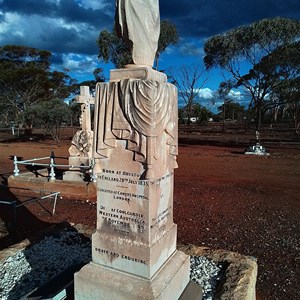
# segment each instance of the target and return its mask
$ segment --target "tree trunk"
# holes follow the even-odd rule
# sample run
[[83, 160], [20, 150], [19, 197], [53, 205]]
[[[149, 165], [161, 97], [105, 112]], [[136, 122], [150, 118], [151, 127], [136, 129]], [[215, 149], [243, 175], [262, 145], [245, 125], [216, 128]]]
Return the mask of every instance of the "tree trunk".
[[293, 115], [294, 121], [295, 131], [296, 135], [299, 135], [300, 124], [298, 116], [299, 116], [298, 110], [299, 112], [299, 108], [296, 101], [295, 108]]
[[260, 106], [258, 106], [257, 109], [257, 114], [256, 127], [256, 131], [260, 132], [261, 128], [262, 118], [262, 110]]
[[226, 112], [225, 105], [226, 107], [226, 102], [224, 99], [223, 110], [223, 123], [222, 130], [223, 134], [225, 133], [226, 129], [226, 122], [225, 124], [226, 120]]

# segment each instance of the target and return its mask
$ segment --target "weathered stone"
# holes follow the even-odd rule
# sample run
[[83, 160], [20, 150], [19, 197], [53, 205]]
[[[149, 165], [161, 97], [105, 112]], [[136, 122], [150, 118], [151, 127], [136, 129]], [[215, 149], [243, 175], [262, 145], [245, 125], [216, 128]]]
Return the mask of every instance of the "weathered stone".
[[79, 181], [77, 182], [82, 182], [84, 178], [85, 177], [83, 173], [76, 171], [67, 171], [63, 173], [63, 180], [66, 181], [70, 181], [74, 182]]
[[115, 26], [116, 32], [119, 37], [122, 37], [127, 46], [131, 51], [134, 64], [152, 66], [154, 61], [155, 56], [157, 49], [158, 41], [160, 33], [160, 25], [159, 0], [130, 1], [124, 0], [116, 0], [116, 11]]
[[189, 281], [189, 257], [185, 255], [180, 251], [176, 251], [165, 264], [150, 281], [146, 279], [99, 265], [92, 262], [84, 267], [79, 273], [75, 274], [75, 299], [80, 300], [92, 299], [103, 300], [113, 299], [152, 300], [178, 299], [185, 288]]
[[91, 157], [93, 140], [93, 131], [87, 130], [80, 130], [82, 131], [77, 131], [72, 140], [72, 144], [70, 148], [69, 149], [69, 153], [71, 157]]
[[[176, 159], [177, 153], [177, 136], [178, 132], [177, 119], [177, 90], [171, 83], [161, 83], [153, 81], [147, 81], [132, 79], [115, 82], [103, 83], [97, 84], [96, 96], [97, 100], [95, 109], [94, 150], [93, 156], [102, 169], [120, 170], [137, 173], [143, 179], [159, 178], [173, 172], [173, 169], [177, 167]], [[131, 161], [135, 162], [136, 166], [129, 162]], [[117, 159], [110, 159], [117, 156]]]
[[81, 114], [80, 121], [82, 128], [83, 131], [91, 131], [91, 120], [90, 105], [95, 103], [94, 102], [94, 98], [90, 94], [89, 87], [87, 86], [80, 86], [80, 95], [75, 97], [75, 101], [81, 104]]
[[166, 82], [166, 75], [152, 70], [151, 69], [157, 48], [160, 28], [158, 0], [136, 1], [118, 0], [116, 4], [116, 31], [123, 39], [131, 51], [134, 65], [121, 70], [112, 70], [109, 83], [98, 83], [96, 87], [93, 156], [97, 162], [94, 170], [97, 174], [97, 229], [92, 238], [92, 262], [75, 275], [75, 300], [92, 299], [178, 299], [188, 283], [190, 263], [189, 257], [176, 249], [177, 228], [173, 221], [173, 172], [176, 167], [178, 119], [177, 114], [177, 89], [173, 85]]
[[[80, 86], [80, 95], [75, 97], [75, 101], [81, 105], [81, 114], [80, 118], [81, 130], [76, 132], [72, 140], [72, 143], [69, 149], [69, 153], [70, 155], [69, 160], [70, 170], [74, 171], [75, 170], [81, 171], [81, 173], [87, 173], [88, 169], [81, 169], [77, 166], [89, 166], [92, 158], [93, 148], [93, 133], [91, 123], [91, 105], [95, 103], [94, 98], [90, 95], [89, 86]], [[66, 172], [64, 175], [63, 180], [73, 181], [76, 182], [83, 181], [84, 177], [82, 174], [73, 172]], [[71, 167], [76, 166], [78, 167]]]
[[126, 65], [125, 68], [112, 70], [110, 72], [110, 81], [113, 82], [120, 81], [126, 79], [133, 79], [148, 80], [160, 82], [167, 82], [167, 76], [163, 73], [156, 71], [151, 68], [147, 66]]
[[224, 250], [215, 250], [204, 247], [199, 247], [191, 245], [189, 246], [180, 246], [179, 249], [185, 253], [189, 255], [198, 256], [204, 256], [209, 258], [216, 262], [225, 262], [229, 264], [226, 270], [225, 278], [226, 278], [218, 293], [218, 299], [225, 300], [225, 299], [244, 300], [256, 300], [256, 289], [255, 291], [258, 268], [256, 260], [252, 257], [247, 256], [237, 253]]
[[38, 193], [43, 191], [54, 192], [60, 192], [60, 196], [65, 199], [86, 200], [96, 201], [96, 184], [92, 182], [76, 181], [75, 182], [66, 180], [62, 180], [48, 181], [48, 172], [47, 170], [43, 171], [45, 172], [39, 171], [42, 176], [38, 177], [32, 172], [22, 173], [18, 176], [9, 175], [8, 181], [8, 185], [12, 193], [17, 192], [21, 189], [23, 194], [31, 194]]
[[[139, 281], [146, 285], [149, 292], [156, 289], [155, 284], [158, 272], [165, 275], [167, 264], [173, 264], [171, 257], [185, 257], [187, 271], [180, 275], [183, 285], [183, 289], [177, 289], [172, 292], [178, 298], [189, 280], [189, 258], [176, 250], [177, 227], [173, 222], [173, 171], [176, 167], [177, 143], [177, 95], [175, 87], [167, 83], [131, 79], [117, 82], [97, 84], [95, 116], [94, 156], [97, 160], [96, 164], [98, 168], [97, 207], [97, 229], [92, 238], [92, 250], [93, 264], [83, 269], [75, 279], [75, 283], [78, 287], [78, 295], [83, 294], [82, 290], [91, 289], [84, 286], [91, 281], [85, 276], [92, 276], [93, 270], [97, 275], [100, 267], [102, 271], [108, 268], [110, 276], [115, 273], [115, 282], [122, 281], [125, 273], [137, 277]], [[100, 285], [97, 290], [95, 282], [93, 289], [95, 300], [107, 288]], [[162, 288], [166, 291], [174, 284], [172, 280]], [[135, 299], [130, 296], [132, 291], [128, 291], [128, 299]], [[108, 281], [103, 278], [103, 283]]]

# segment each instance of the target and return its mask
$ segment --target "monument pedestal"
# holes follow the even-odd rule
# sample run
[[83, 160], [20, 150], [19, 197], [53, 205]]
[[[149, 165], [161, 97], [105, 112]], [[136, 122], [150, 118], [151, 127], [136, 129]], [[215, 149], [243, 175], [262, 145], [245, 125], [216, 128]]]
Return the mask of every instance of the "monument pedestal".
[[189, 281], [190, 263], [188, 256], [178, 250], [173, 254], [150, 280], [119, 271], [96, 264], [92, 262], [82, 268], [80, 273], [75, 274], [75, 298], [79, 300], [97, 299], [98, 300], [114, 300], [118, 299], [139, 300], [145, 299], [150, 300], [155, 300], [178, 299], [186, 287]]
[[166, 82], [166, 76], [147, 67], [139, 67], [113, 71], [110, 82], [97, 84], [95, 106], [95, 117], [93, 153], [96, 162], [97, 176], [97, 229], [92, 238], [92, 262], [75, 275], [75, 300], [96, 299], [114, 300], [125, 299], [158, 299], [175, 300], [179, 298], [189, 282], [190, 268], [190, 260], [188, 256], [176, 250], [177, 228], [173, 221], [173, 202], [174, 170], [177, 166], [176, 160], [177, 150], [177, 89], [171, 84]]

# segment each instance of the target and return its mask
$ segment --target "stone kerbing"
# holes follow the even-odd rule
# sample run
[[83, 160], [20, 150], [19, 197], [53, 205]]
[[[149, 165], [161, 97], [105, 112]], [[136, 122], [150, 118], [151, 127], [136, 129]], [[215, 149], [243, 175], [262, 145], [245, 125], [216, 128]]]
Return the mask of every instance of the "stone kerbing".
[[[180, 250], [188, 255], [201, 256], [207, 257], [217, 262], [228, 262], [229, 264], [226, 273], [226, 278], [216, 298], [222, 300], [226, 299], [235, 300], [251, 300], [255, 299], [255, 288], [257, 273], [257, 265], [256, 260], [252, 257], [242, 255], [238, 253], [221, 250], [216, 250], [205, 247], [199, 247], [192, 245], [178, 245], [178, 250]], [[81, 224], [73, 224], [63, 223], [61, 224], [56, 224], [40, 232], [34, 237], [30, 237], [30, 239], [26, 239], [10, 247], [0, 251], [0, 261], [4, 260], [8, 257], [13, 255], [40, 240], [48, 233], [55, 232], [68, 228], [74, 228], [80, 234], [82, 234], [87, 237], [91, 236], [95, 229]]]
[[177, 248], [182, 251], [188, 255], [199, 256], [204, 256], [211, 259], [216, 262], [225, 262], [230, 263], [228, 267], [225, 274], [226, 277], [224, 282], [220, 289], [216, 298], [222, 300], [228, 299], [233, 300], [252, 300], [256, 299], [256, 293], [255, 289], [258, 269], [257, 263], [255, 258], [248, 256], [241, 255], [241, 254], [224, 250], [215, 250], [205, 247], [199, 247], [192, 245], [184, 246], [182, 245]]
[[32, 194], [31, 190], [36, 192], [38, 191], [61, 192], [60, 196], [64, 199], [80, 200], [88, 200], [92, 202], [96, 202], [96, 184], [92, 182], [74, 182], [65, 180], [61, 180], [49, 181], [47, 171], [40, 170], [39, 172], [40, 176], [38, 178], [33, 172], [26, 172], [22, 173], [18, 176], [9, 175], [8, 182], [8, 187], [12, 193], [21, 189], [23, 189], [24, 194], [28, 189], [27, 194]]

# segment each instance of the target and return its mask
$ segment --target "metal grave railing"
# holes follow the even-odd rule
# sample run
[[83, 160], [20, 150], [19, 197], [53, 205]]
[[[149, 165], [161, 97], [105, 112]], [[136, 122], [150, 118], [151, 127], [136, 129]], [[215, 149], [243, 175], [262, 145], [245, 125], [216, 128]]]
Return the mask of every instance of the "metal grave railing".
[[[50, 157], [35, 158], [26, 160], [18, 160], [17, 156], [14, 156], [14, 161], [13, 159], [14, 166], [14, 170], [13, 172], [14, 176], [19, 176], [20, 172], [18, 165], [27, 165], [34, 166], [49, 167], [50, 169], [49, 176], [49, 180], [53, 181], [57, 179], [56, 178], [55, 168], [59, 167], [62, 168], [77, 168], [81, 170], [84, 169], [88, 170], [90, 174], [90, 180], [95, 183], [97, 179], [97, 175], [94, 173], [95, 161], [93, 158], [90, 158], [86, 157], [87, 161], [88, 159], [89, 164], [87, 165], [78, 165], [60, 164], [56, 164], [55, 162], [55, 158], [54, 153], [52, 150]], [[50, 163], [41, 163], [38, 161], [48, 160], [50, 159]], [[79, 158], [84, 159], [85, 157], [81, 157]]]

